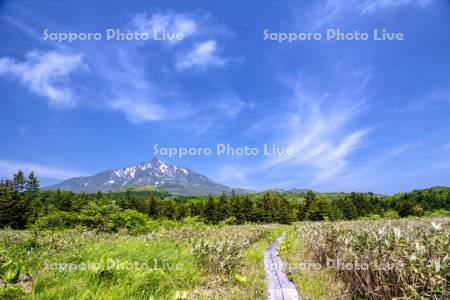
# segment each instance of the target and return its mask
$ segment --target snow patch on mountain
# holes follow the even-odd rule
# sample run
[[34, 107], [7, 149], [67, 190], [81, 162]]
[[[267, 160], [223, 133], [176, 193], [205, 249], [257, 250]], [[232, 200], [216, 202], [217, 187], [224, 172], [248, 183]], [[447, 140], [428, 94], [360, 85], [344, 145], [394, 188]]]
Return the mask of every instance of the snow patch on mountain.
[[[94, 193], [98, 191], [106, 192], [133, 186], [152, 185], [177, 195], [202, 195], [227, 193], [231, 193], [232, 188], [217, 183], [204, 176], [184, 167], [171, 165], [163, 162], [155, 158], [149, 162], [144, 162], [123, 168], [102, 172], [92, 176], [86, 177], [79, 177], [70, 179], [49, 187], [47, 189], [60, 189], [78, 192]], [[246, 192], [244, 189], [240, 191]]]

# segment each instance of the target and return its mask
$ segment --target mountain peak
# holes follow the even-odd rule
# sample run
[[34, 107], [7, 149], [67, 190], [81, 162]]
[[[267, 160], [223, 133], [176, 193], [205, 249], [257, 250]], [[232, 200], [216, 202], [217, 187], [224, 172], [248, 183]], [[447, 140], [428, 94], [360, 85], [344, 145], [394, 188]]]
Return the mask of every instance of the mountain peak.
[[154, 156], [150, 162], [151, 166], [155, 168], [157, 168], [161, 166], [162, 164], [163, 166], [163, 162], [161, 161], [155, 156], [155, 158]]
[[162, 162], [157, 157], [153, 157], [151, 161], [131, 165], [127, 167], [99, 173], [95, 175], [81, 178], [74, 178], [66, 180], [58, 184], [49, 187], [46, 189], [59, 189], [78, 192], [94, 193], [98, 191], [108, 192], [118, 190], [129, 187], [143, 186], [145, 185], [160, 188], [175, 195], [202, 195], [227, 193], [231, 193], [232, 188], [214, 182], [207, 177], [181, 166], [176, 166]]

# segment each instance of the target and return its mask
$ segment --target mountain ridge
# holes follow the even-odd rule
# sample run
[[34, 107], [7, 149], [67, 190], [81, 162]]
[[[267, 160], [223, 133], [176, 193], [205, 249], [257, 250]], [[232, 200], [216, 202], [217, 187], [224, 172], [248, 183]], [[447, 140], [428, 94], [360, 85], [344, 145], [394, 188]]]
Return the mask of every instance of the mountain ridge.
[[150, 162], [142, 162], [124, 167], [100, 172], [91, 176], [84, 176], [71, 178], [45, 188], [47, 189], [58, 189], [75, 192], [94, 193], [98, 191], [107, 192], [125, 188], [146, 185], [150, 185], [168, 192], [172, 194], [185, 196], [192, 195], [211, 195], [224, 193], [229, 194], [234, 190], [238, 193], [244, 194], [254, 192], [249, 190], [229, 187], [216, 182], [203, 175], [196, 172], [188, 168], [178, 165], [177, 166], [165, 163], [155, 157]]

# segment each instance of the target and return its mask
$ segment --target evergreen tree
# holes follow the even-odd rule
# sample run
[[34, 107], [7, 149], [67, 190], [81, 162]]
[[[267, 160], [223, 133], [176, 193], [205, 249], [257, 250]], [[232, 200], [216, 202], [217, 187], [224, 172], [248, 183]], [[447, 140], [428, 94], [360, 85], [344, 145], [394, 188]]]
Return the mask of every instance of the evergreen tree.
[[24, 190], [25, 182], [25, 178], [24, 174], [20, 169], [13, 177], [13, 182], [14, 190], [18, 192], [22, 192]]
[[164, 216], [168, 218], [169, 219], [174, 219], [176, 215], [177, 212], [176, 211], [177, 208], [175, 203], [173, 200], [169, 200], [167, 201], [163, 201], [164, 205]]
[[241, 224], [245, 222], [246, 220], [244, 215], [243, 214], [243, 209], [242, 202], [239, 196], [234, 195], [234, 196], [231, 197], [231, 203], [232, 209], [231, 207], [232, 214], [236, 219], [237, 224]]
[[303, 213], [305, 216], [306, 218], [306, 215], [310, 208], [313, 202], [315, 201], [316, 197], [315, 193], [312, 191], [307, 191], [306, 195], [305, 196], [305, 200], [303, 209], [304, 209]]
[[148, 201], [148, 209], [147, 214], [148, 214], [150, 218], [157, 219], [155, 218], [159, 217], [158, 210], [158, 202], [154, 195], [152, 194], [150, 194]]
[[274, 200], [271, 193], [266, 193], [263, 195], [262, 202], [263, 210], [262, 217], [262, 222], [266, 222], [265, 223], [274, 221], [275, 209]]
[[277, 201], [277, 216], [275, 221], [276, 221], [282, 224], [291, 224], [294, 219], [293, 212], [290, 210], [288, 201], [286, 199], [282, 198]]
[[25, 191], [30, 192], [35, 192], [39, 190], [40, 184], [38, 179], [35, 175], [33, 171], [29, 175], [25, 184]]
[[14, 188], [12, 182], [8, 179], [0, 182], [0, 227], [11, 226], [12, 220], [12, 215], [15, 210], [14, 206], [13, 197]]
[[330, 213], [330, 206], [328, 200], [321, 197], [318, 198], [312, 203], [306, 215], [307, 219], [311, 220], [316, 221], [326, 220], [329, 219]]
[[222, 193], [217, 202], [217, 210], [218, 216], [217, 214], [217, 219], [219, 222], [226, 219], [231, 216], [230, 206], [228, 197], [223, 193]]
[[217, 221], [217, 213], [216, 204], [212, 196], [210, 195], [205, 205], [204, 213], [204, 217], [210, 222], [212, 223], [216, 223]]
[[340, 198], [336, 201], [338, 207], [342, 213], [344, 218], [348, 220], [354, 219], [358, 217], [357, 208], [354, 204], [354, 200], [353, 202], [346, 194], [344, 197]]

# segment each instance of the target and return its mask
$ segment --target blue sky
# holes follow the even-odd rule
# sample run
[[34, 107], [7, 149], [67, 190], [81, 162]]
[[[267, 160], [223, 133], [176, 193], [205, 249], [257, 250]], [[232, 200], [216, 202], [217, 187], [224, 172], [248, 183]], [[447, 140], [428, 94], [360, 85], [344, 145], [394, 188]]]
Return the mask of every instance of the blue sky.
[[[325, 191], [369, 191], [391, 193], [436, 185], [450, 185], [450, 2], [442, 0], [324, 0], [320, 1], [250, 1], [246, 2], [190, 1], [134, 1], [125, 5], [120, 1], [13, 1], [0, 1], [0, 88], [2, 92], [0, 103], [0, 177], [10, 176], [16, 169], [35, 170], [46, 185], [74, 176], [87, 175], [152, 159], [155, 144], [165, 147], [209, 147], [215, 149], [217, 144], [229, 144], [233, 147], [255, 147], [261, 150], [265, 143], [293, 149], [295, 154], [286, 156], [224, 156], [210, 155], [172, 157], [158, 156], [163, 161], [188, 167], [224, 184], [255, 189], [299, 187]], [[332, 40], [281, 42], [264, 39], [264, 32], [324, 32], [337, 27], [344, 32], [372, 32], [376, 29], [405, 34], [404, 41], [340, 41]], [[105, 32], [108, 28], [151, 33], [155, 30], [183, 33], [181, 41], [123, 41], [111, 40], [60, 42], [44, 39], [44, 30], [53, 33]]]

